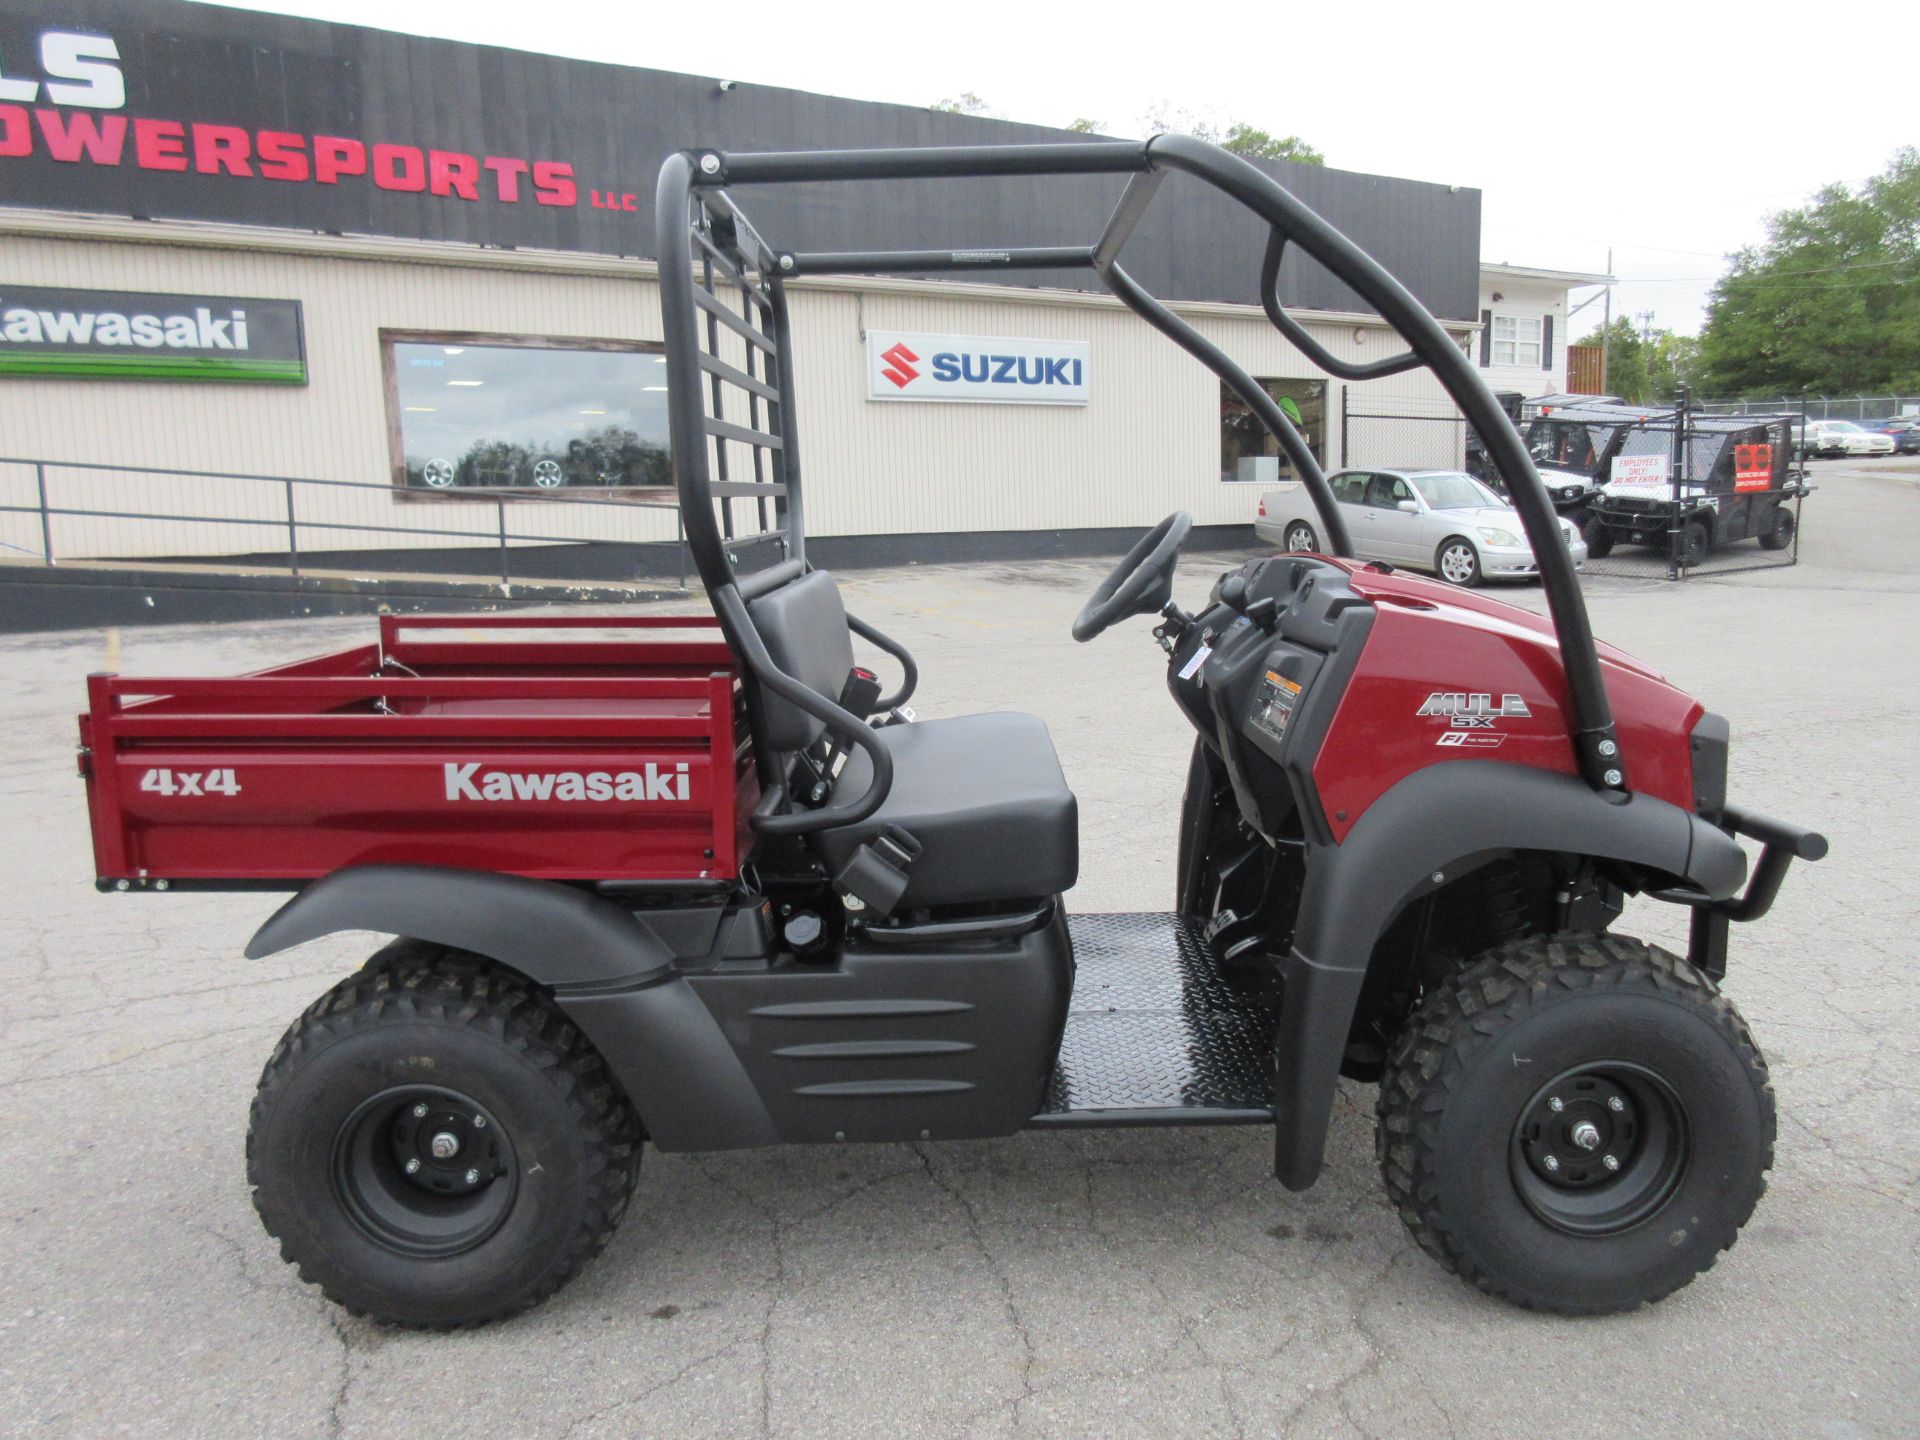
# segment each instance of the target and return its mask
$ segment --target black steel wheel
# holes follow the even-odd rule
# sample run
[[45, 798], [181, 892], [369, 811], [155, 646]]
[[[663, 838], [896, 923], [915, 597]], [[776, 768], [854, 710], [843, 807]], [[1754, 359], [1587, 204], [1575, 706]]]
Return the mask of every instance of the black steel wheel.
[[642, 1145], [638, 1121], [592, 1046], [548, 1001], [521, 978], [479, 957], [399, 942], [325, 995], [288, 1031], [266, 1066], [253, 1107], [246, 1152], [254, 1202], [264, 1224], [301, 1276], [348, 1309], [402, 1325], [447, 1328], [486, 1323], [535, 1305], [559, 1288], [606, 1244], [626, 1207]]
[[1787, 549], [1793, 541], [1795, 530], [1795, 516], [1785, 505], [1776, 505], [1769, 527], [1758, 536], [1758, 543], [1762, 548], [1771, 551], [1779, 551]]
[[1686, 960], [1624, 936], [1563, 934], [1527, 938], [1490, 951], [1423, 998], [1391, 1049], [1377, 1107], [1377, 1150], [1388, 1194], [1419, 1244], [1447, 1268], [1483, 1291], [1529, 1308], [1572, 1314], [1610, 1313], [1660, 1299], [1710, 1267], [1735, 1239], [1763, 1193], [1775, 1137], [1775, 1103], [1764, 1060], [1734, 1007]]

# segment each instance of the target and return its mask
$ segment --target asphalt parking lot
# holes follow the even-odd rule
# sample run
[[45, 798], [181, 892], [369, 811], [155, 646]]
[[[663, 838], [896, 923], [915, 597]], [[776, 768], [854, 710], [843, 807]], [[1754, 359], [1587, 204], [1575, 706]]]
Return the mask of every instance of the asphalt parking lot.
[[[1831, 859], [1796, 871], [1769, 919], [1736, 935], [1728, 987], [1772, 1062], [1782, 1121], [1772, 1187], [1738, 1246], [1705, 1277], [1651, 1311], [1577, 1322], [1519, 1313], [1470, 1292], [1419, 1253], [1384, 1200], [1372, 1162], [1371, 1088], [1344, 1086], [1324, 1179], [1297, 1197], [1271, 1179], [1268, 1131], [1113, 1132], [926, 1147], [795, 1149], [695, 1158], [649, 1154], [625, 1225], [600, 1261], [541, 1311], [479, 1333], [427, 1337], [348, 1318], [296, 1279], [255, 1221], [244, 1184], [242, 1145], [252, 1084], [281, 1029], [377, 943], [343, 936], [259, 963], [239, 956], [270, 895], [103, 897], [94, 892], [72, 725], [87, 671], [223, 674], [348, 643], [366, 620], [138, 630], [0, 639], [7, 752], [0, 759], [0, 980], [0, 1434], [15, 1436], [527, 1437], [811, 1435], [1910, 1436], [1920, 1335], [1920, 1108], [1909, 1067], [1920, 1063], [1912, 932], [1920, 915], [1920, 781], [1913, 761], [1920, 668], [1920, 464], [1820, 464], [1798, 567], [1669, 583], [1589, 580], [1597, 632], [1661, 668], [1733, 722], [1732, 795], [1829, 832]], [[921, 662], [921, 713], [1020, 707], [1046, 717], [1082, 805], [1083, 855], [1076, 910], [1165, 909], [1172, 901], [1174, 824], [1188, 743], [1143, 620], [1076, 647], [1066, 628], [1105, 564], [1055, 562], [875, 572], [846, 577], [851, 608], [908, 642]], [[1620, 927], [1684, 949], [1683, 917], [1636, 903]], [[1211, 556], [1188, 563], [1178, 593], [1191, 604], [1211, 576]]]

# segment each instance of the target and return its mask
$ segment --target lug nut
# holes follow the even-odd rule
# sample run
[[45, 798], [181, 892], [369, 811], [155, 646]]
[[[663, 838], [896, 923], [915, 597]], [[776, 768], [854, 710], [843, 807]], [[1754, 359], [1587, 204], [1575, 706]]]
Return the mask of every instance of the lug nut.
[[1544, 1165], [1547, 1170], [1552, 1171], [1557, 1171], [1560, 1167], [1558, 1159], [1551, 1155], [1544, 1157]]
[[465, 1172], [465, 1182], [470, 1185], [477, 1184], [480, 1179], [480, 1171], [476, 1168], [471, 1168]]
[[1564, 1109], [1564, 1104], [1560, 1097], [1556, 1096], [1550, 1098], [1549, 1102], [1549, 1107], [1552, 1112], [1559, 1113]]
[[417, 1174], [422, 1167], [422, 1163], [417, 1157], [408, 1159], [405, 1165], [405, 1171], [410, 1175]]
[[1615, 1113], [1619, 1113], [1623, 1112], [1625, 1108], [1624, 1101], [1618, 1096], [1611, 1096], [1607, 1102], [1608, 1108]]
[[1620, 1167], [1620, 1163], [1617, 1157], [1611, 1154], [1603, 1156], [1603, 1163], [1606, 1169], [1611, 1172], [1618, 1171]]
[[483, 1129], [487, 1126], [487, 1121], [484, 1115], [476, 1114], [473, 1119], [473, 1125], [475, 1129]]
[[415, 1118], [424, 1118], [429, 1112], [429, 1107], [424, 1103], [418, 1103], [412, 1108], [412, 1113]]

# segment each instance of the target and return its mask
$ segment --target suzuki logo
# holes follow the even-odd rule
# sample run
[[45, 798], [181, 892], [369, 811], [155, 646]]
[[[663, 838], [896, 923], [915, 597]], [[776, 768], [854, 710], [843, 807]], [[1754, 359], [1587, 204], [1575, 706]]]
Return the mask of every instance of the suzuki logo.
[[881, 373], [898, 387], [904, 388], [920, 375], [913, 363], [921, 358], [903, 343], [897, 343], [882, 354], [881, 358], [889, 363], [883, 367]]

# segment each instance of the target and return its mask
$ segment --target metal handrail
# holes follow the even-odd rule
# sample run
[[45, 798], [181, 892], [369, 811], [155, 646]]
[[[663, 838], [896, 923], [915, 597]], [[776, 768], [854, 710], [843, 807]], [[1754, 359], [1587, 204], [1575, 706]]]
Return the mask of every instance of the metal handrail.
[[[10, 456], [0, 456], [0, 465], [33, 469], [37, 493], [36, 504], [0, 503], [0, 514], [27, 514], [40, 519], [42, 564], [57, 565], [52, 522], [56, 517], [190, 524], [217, 524], [284, 531], [287, 538], [288, 572], [296, 578], [302, 574], [301, 534], [344, 532], [462, 539], [498, 547], [502, 583], [511, 583], [510, 548], [515, 544], [604, 544], [591, 537], [511, 527], [507, 522], [507, 501], [570, 506], [600, 506], [677, 511], [677, 493], [668, 498], [550, 493], [536, 490], [490, 491], [401, 491], [390, 482], [350, 480]], [[195, 481], [238, 482], [273, 486], [282, 492], [284, 510], [277, 517], [55, 504], [49, 491], [48, 476], [60, 472], [122, 474]], [[442, 501], [492, 509], [492, 525], [470, 528], [301, 517], [295, 503], [296, 487], [369, 492], [391, 497], [398, 494], [430, 503]], [[624, 543], [675, 546], [680, 550], [680, 585], [685, 583], [684, 537], [671, 540], [639, 540]]]

